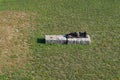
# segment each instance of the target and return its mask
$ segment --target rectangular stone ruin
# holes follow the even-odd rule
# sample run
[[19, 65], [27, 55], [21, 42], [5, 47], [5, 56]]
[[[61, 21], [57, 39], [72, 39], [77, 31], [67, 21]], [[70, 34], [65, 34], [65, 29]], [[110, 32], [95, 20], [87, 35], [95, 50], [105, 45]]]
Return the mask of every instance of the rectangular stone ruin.
[[56, 44], [66, 44], [67, 39], [66, 38], [65, 36], [61, 35], [45, 35], [45, 40], [46, 44], [50, 43], [51, 44], [55, 43]]
[[66, 43], [71, 44], [90, 44], [91, 40], [89, 35], [88, 34], [86, 38], [68, 38], [68, 42]]
[[[70, 32], [70, 34], [62, 35], [45, 35], [45, 40], [46, 44], [90, 44], [91, 42], [90, 36], [87, 34], [85, 33], [87, 32], [80, 33], [82, 32], [78, 33], [79, 32], [75, 33], [77, 32], [73, 33], [72, 32], [72, 37]], [[78, 35], [73, 35], [75, 34], [76, 34]], [[80, 36], [78, 36], [79, 33]], [[82, 33], [83, 36], [81, 36]], [[85, 35], [84, 36], [84, 34], [85, 34]], [[66, 37], [66, 35], [67, 35], [67, 36]]]

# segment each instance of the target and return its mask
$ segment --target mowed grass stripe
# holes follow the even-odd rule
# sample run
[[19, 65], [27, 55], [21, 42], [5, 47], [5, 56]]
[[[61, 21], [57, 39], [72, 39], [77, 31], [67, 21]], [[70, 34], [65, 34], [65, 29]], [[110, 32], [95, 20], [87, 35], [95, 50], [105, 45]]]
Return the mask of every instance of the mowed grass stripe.
[[9, 72], [7, 71], [12, 71], [14, 69], [25, 68], [26, 63], [28, 58], [27, 57], [28, 54], [30, 54], [29, 45], [28, 46], [28, 41], [30, 34], [29, 29], [30, 31], [30, 27], [32, 30], [32, 28], [29, 21], [30, 21], [30, 15], [31, 17], [30, 13], [21, 12], [19, 11], [20, 12], [14, 11], [1, 11], [0, 14], [0, 52], [1, 50], [0, 55], [0, 72], [3, 73], [5, 72], [3, 71]]

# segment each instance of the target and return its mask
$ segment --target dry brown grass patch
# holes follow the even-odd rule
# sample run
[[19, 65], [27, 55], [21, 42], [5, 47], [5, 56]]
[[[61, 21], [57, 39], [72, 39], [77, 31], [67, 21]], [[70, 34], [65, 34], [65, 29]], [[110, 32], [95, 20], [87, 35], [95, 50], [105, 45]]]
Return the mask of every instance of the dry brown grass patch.
[[7, 11], [4, 11], [0, 12], [0, 72], [2, 72], [3, 68], [9, 69], [9, 70], [22, 67], [24, 66], [27, 60], [27, 56], [29, 52], [30, 54], [28, 43], [27, 45], [27, 41], [29, 36], [29, 29], [32, 29], [30, 23], [30, 18], [29, 18], [31, 15], [27, 13], [23, 12]]

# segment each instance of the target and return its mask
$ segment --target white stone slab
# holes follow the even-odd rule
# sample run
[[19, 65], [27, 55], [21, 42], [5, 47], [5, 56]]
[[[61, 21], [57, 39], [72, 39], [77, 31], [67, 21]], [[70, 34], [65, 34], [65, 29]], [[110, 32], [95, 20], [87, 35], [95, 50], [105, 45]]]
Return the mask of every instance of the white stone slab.
[[64, 35], [45, 35], [45, 41], [47, 45], [48, 43], [51, 44], [55, 43], [56, 44], [66, 44], [67, 39], [66, 38]]
[[70, 44], [90, 44], [91, 42], [90, 36], [88, 35], [87, 34], [87, 38], [68, 38], [68, 39], [67, 43]]
[[52, 43], [57, 44], [90, 44], [91, 42], [90, 36], [88, 35], [87, 34], [87, 38], [67, 38], [63, 35], [45, 35], [45, 40], [46, 44], [54, 44]]

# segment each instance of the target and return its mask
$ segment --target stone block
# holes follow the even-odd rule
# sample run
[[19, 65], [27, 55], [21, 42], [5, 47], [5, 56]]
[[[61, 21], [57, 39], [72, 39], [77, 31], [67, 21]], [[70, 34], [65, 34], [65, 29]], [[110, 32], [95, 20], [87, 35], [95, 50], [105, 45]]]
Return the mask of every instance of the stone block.
[[51, 44], [55, 43], [56, 44], [66, 44], [67, 39], [66, 38], [64, 35], [45, 35], [45, 41], [47, 45], [48, 43]]
[[67, 43], [70, 44], [90, 44], [91, 40], [89, 35], [88, 34], [86, 38], [68, 38]]

